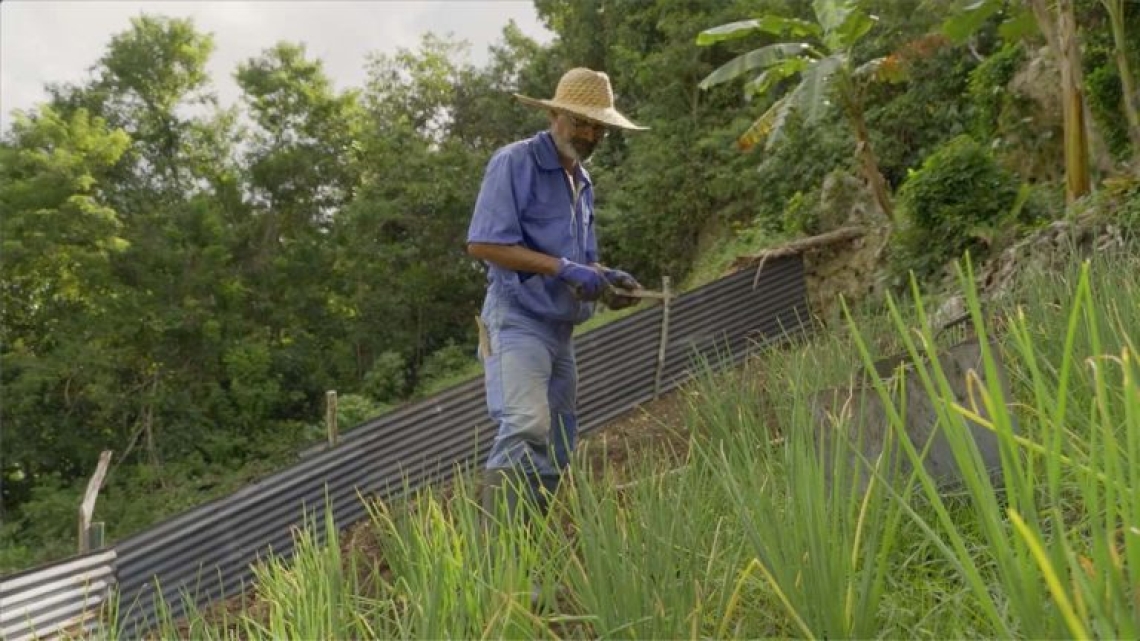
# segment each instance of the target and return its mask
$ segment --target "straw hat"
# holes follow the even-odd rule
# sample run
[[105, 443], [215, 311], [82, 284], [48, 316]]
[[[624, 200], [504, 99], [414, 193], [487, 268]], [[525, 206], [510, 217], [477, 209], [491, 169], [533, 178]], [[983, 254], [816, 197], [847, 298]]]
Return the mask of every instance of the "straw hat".
[[552, 99], [546, 100], [535, 99], [518, 94], [514, 94], [517, 99], [524, 104], [562, 111], [610, 126], [631, 130], [645, 130], [649, 128], [636, 125], [615, 109], [612, 88], [607, 74], [584, 68], [574, 68], [564, 74], [558, 83], [555, 95]]

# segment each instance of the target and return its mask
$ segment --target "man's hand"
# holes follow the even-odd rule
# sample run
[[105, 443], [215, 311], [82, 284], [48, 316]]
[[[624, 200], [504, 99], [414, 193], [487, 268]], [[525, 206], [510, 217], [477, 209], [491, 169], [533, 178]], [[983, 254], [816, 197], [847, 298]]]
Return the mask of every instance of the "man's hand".
[[555, 277], [568, 284], [579, 298], [586, 301], [596, 301], [606, 288], [606, 281], [601, 272], [591, 267], [562, 258]]
[[641, 302], [639, 298], [621, 295], [612, 289], [618, 288], [630, 291], [637, 290], [642, 288], [633, 276], [626, 272], [618, 269], [603, 268], [603, 274], [608, 285], [607, 290], [603, 297], [603, 302], [610, 310], [621, 310], [635, 305]]
[[604, 268], [603, 273], [607, 282], [612, 286], [628, 290], [637, 290], [643, 288], [633, 276], [626, 272], [618, 269]]

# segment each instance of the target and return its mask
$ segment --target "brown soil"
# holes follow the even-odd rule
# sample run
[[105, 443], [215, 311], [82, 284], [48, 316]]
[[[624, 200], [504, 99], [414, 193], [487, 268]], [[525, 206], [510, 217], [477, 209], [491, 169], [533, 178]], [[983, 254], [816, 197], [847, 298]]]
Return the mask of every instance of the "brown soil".
[[629, 482], [641, 470], [638, 462], [650, 455], [663, 458], [674, 467], [682, 463], [688, 456], [689, 429], [687, 425], [688, 399], [686, 390], [680, 389], [637, 407], [583, 438], [578, 453], [580, 465], [596, 477], [607, 473], [621, 482]]

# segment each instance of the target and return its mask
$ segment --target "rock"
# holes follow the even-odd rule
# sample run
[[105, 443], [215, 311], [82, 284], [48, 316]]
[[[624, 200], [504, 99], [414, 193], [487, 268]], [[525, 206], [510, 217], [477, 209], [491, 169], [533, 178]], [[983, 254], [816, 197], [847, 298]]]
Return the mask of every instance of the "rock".
[[[856, 451], [848, 450], [840, 464], [845, 486], [850, 479], [864, 492], [871, 476], [860, 460], [860, 455], [873, 463], [882, 454], [904, 474], [913, 469], [907, 455], [897, 446], [887, 449], [891, 428], [886, 410], [872, 383], [864, 378], [848, 387], [830, 388], [815, 393], [809, 402], [816, 430], [815, 442], [823, 464], [828, 485], [835, 483], [832, 463], [836, 448], [854, 447]], [[882, 360], [876, 364], [877, 373], [885, 378], [903, 377], [897, 386], [888, 381], [894, 390], [892, 402], [899, 408], [904, 394], [906, 434], [919, 452], [932, 440], [929, 452], [922, 464], [942, 489], [959, 487], [963, 480], [962, 471], [955, 460], [947, 437], [939, 425], [935, 403], [926, 392], [917, 373], [909, 366], [909, 358], [901, 356]], [[979, 342], [974, 338], [956, 344], [937, 355], [958, 404], [967, 407], [977, 404], [980, 416], [988, 420], [993, 418], [978, 399], [971, 399], [968, 379], [976, 375], [984, 387], [986, 380]], [[967, 419], [964, 424], [978, 449], [982, 467], [996, 483], [1000, 485], [1000, 453], [996, 434], [982, 426]], [[996, 344], [990, 343], [996, 360], [999, 383], [1006, 399], [1010, 399], [1009, 383]], [[954, 421], [951, 428], [960, 428], [964, 422]], [[1013, 409], [1007, 406], [1012, 418]]]
[[934, 313], [930, 315], [929, 322], [931, 331], [936, 332], [951, 323], [963, 317], [967, 312], [965, 297], [961, 294], [957, 294], [945, 300]]
[[1014, 244], [986, 263], [978, 270], [977, 281], [981, 297], [986, 300], [998, 300], [1006, 298], [1012, 293], [1014, 284], [1022, 275], [1035, 271], [1058, 271], [1075, 257], [1080, 258], [1091, 256], [1095, 252], [1103, 252], [1121, 248], [1125, 245], [1125, 233], [1119, 225], [1087, 217], [1081, 219], [1055, 221]]
[[820, 196], [819, 217], [821, 229], [825, 231], [852, 224], [865, 225], [881, 225], [887, 221], [876, 205], [872, 191], [863, 179], [838, 169], [826, 175], [823, 182]]

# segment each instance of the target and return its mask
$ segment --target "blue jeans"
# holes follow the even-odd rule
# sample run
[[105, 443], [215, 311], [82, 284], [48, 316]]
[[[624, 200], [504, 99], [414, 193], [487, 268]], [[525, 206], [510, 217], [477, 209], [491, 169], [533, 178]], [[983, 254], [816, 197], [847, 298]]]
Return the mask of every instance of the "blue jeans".
[[572, 337], [573, 323], [540, 319], [520, 309], [496, 285], [492, 285], [485, 299], [481, 319], [486, 330], [486, 347], [479, 350], [485, 373], [486, 398], [489, 414], [498, 427], [486, 465], [486, 469], [513, 469], [550, 487], [567, 467], [577, 439], [576, 397], [577, 373]]

